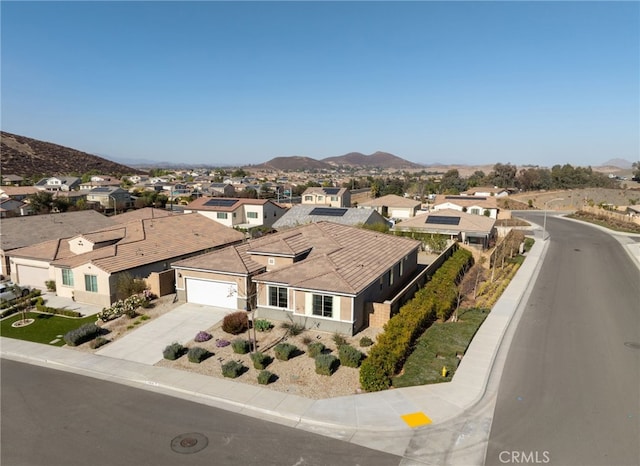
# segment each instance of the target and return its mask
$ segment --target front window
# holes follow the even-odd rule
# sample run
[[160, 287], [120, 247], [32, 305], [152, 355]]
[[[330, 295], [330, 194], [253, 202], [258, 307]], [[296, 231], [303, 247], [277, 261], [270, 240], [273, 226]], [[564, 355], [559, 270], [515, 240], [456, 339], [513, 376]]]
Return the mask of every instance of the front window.
[[478, 215], [480, 214], [480, 209], [476, 208], [472, 208], [470, 211], [471, 214]]
[[281, 287], [269, 286], [269, 305], [275, 307], [288, 308], [288, 292], [287, 288]]
[[331, 201], [333, 202], [337, 202], [338, 200], [338, 196], [331, 196]]
[[68, 286], [74, 286], [73, 273], [71, 269], [62, 269], [62, 281], [63, 285]]
[[216, 218], [219, 219], [227, 219], [228, 215], [227, 213], [219, 212], [217, 213], [216, 214]]
[[257, 219], [258, 217], [258, 213], [256, 212], [247, 212], [247, 218], [253, 219]]
[[313, 201], [313, 196], [309, 195], [306, 195], [304, 198], [305, 201]]
[[97, 280], [97, 276], [93, 275], [86, 275], [84, 276], [85, 280], [85, 290], [89, 292], [98, 292]]
[[332, 318], [333, 316], [333, 297], [325, 295], [317, 295], [313, 294], [313, 307], [312, 311], [313, 315]]

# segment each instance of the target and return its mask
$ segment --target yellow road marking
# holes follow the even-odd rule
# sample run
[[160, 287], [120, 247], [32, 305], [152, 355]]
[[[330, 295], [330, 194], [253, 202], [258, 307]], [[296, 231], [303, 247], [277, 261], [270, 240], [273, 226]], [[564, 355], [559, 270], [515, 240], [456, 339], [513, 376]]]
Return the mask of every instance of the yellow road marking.
[[417, 413], [405, 414], [400, 417], [412, 428], [430, 424], [432, 423], [432, 420], [422, 412], [415, 412]]

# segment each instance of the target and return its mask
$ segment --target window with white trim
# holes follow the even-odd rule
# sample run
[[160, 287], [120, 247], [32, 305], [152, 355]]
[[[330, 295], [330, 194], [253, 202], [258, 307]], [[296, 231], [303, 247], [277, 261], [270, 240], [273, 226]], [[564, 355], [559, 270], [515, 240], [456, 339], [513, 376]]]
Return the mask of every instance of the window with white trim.
[[333, 296], [325, 295], [321, 295], [313, 294], [312, 299], [312, 314], [318, 316], [333, 318]]
[[313, 201], [313, 196], [309, 195], [305, 195], [307, 196], [304, 196], [304, 200], [307, 201]]
[[216, 218], [219, 219], [226, 219], [228, 218], [228, 214], [223, 212], [217, 212], [216, 214]]
[[288, 308], [288, 289], [284, 287], [269, 286], [269, 306], [284, 308]]
[[258, 217], [258, 212], [247, 212], [247, 218], [253, 219], [257, 219]]
[[74, 286], [73, 273], [74, 272], [70, 269], [62, 269], [62, 282], [64, 286]]
[[480, 209], [478, 208], [472, 208], [470, 211], [470, 213], [476, 215], [480, 215]]
[[97, 280], [97, 276], [95, 275], [86, 275], [85, 273], [84, 277], [85, 281], [85, 290], [89, 292], [98, 292]]

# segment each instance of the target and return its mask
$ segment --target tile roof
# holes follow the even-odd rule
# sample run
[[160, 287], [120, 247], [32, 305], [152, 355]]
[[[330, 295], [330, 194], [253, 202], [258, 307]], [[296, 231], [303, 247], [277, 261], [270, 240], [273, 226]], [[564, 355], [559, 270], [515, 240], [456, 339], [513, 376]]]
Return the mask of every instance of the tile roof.
[[434, 206], [436, 206], [448, 203], [463, 207], [477, 206], [490, 209], [497, 209], [497, 201], [495, 196], [488, 197], [468, 196], [437, 195], [433, 203]]
[[[215, 197], [200, 197], [189, 203], [184, 209], [191, 210], [214, 211], [229, 212], [234, 211], [244, 205], [263, 205], [271, 201], [267, 199], [233, 198]], [[232, 200], [238, 201], [231, 206], [226, 207], [222, 206], [207, 206], [205, 203], [214, 199], [217, 201]]]
[[[274, 229], [279, 230], [321, 221], [329, 221], [346, 225], [356, 226], [360, 224], [385, 224], [386, 220], [376, 211], [371, 209], [345, 208], [340, 208], [347, 211], [341, 216], [337, 216], [311, 215], [311, 212], [319, 206], [312, 204], [298, 204], [291, 208], [279, 219], [272, 225]], [[322, 207], [328, 209], [331, 207]]]
[[381, 207], [388, 206], [406, 208], [419, 208], [422, 202], [406, 198], [394, 194], [390, 194], [368, 201], [359, 203], [359, 206], [370, 207]]
[[32, 245], [53, 239], [64, 237], [71, 237], [75, 235], [108, 227], [114, 224], [111, 219], [93, 210], [80, 211], [51, 214], [24, 216], [4, 219], [0, 219], [0, 247], [5, 251]]
[[124, 232], [124, 236], [115, 244], [98, 248], [86, 253], [75, 255], [69, 249], [68, 238], [13, 251], [12, 255], [52, 260], [54, 265], [62, 267], [76, 267], [86, 263], [90, 263], [107, 272], [113, 273], [162, 261], [168, 261], [176, 257], [190, 254], [240, 241], [244, 238], [244, 234], [222, 225], [199, 214], [196, 213], [138, 220], [83, 235], [88, 238], [115, 239]]
[[138, 209], [112, 216], [110, 218], [113, 222], [118, 224], [127, 223], [136, 220], [155, 218], [165, 217], [173, 215], [182, 215], [182, 212], [172, 212], [167, 210], [149, 207]]
[[[476, 215], [467, 213], [452, 209], [443, 209], [429, 212], [425, 214], [421, 214], [409, 219], [404, 220], [396, 224], [393, 230], [411, 230], [433, 232], [441, 232], [449, 234], [456, 234], [462, 231], [469, 233], [478, 233], [487, 234], [493, 229], [496, 220], [482, 215]], [[455, 225], [437, 222], [438, 217], [445, 217], [460, 218], [459, 224]], [[428, 217], [433, 217], [436, 222], [427, 224], [426, 222]]]
[[[250, 258], [252, 253], [282, 254], [289, 257], [292, 251], [301, 251], [308, 245], [313, 246], [307, 257], [290, 265], [258, 275], [254, 280], [262, 282], [285, 283], [289, 286], [337, 293], [358, 294], [379, 278], [392, 266], [408, 254], [420, 247], [420, 241], [375, 232], [359, 228], [328, 222], [319, 222], [305, 225], [293, 229], [267, 235], [261, 238], [252, 240], [245, 244], [228, 248], [178, 262], [175, 266], [230, 273], [250, 273], [265, 269]], [[235, 250], [241, 260], [234, 256], [230, 250]]]
[[4, 192], [8, 196], [28, 195], [35, 194], [41, 192], [41, 190], [33, 186], [0, 186], [0, 192]]

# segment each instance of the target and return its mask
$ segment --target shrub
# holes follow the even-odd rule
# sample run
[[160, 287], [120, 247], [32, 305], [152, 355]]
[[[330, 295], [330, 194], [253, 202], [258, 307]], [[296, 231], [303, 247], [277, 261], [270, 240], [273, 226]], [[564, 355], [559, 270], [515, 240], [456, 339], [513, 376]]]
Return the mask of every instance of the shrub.
[[47, 289], [47, 291], [54, 292], [56, 291], [56, 282], [53, 280], [48, 280], [44, 282]]
[[245, 354], [249, 352], [250, 350], [250, 344], [248, 340], [244, 339], [236, 339], [231, 342], [231, 343], [234, 353], [241, 354]]
[[267, 370], [263, 370], [258, 374], [257, 379], [259, 384], [266, 385], [270, 383], [273, 379], [274, 378], [274, 374]]
[[339, 357], [341, 365], [356, 368], [360, 366], [360, 363], [364, 357], [364, 354], [352, 346], [346, 344], [339, 347]]
[[284, 322], [281, 324], [282, 328], [286, 329], [288, 334], [292, 336], [297, 336], [301, 334], [306, 330], [304, 324], [292, 321], [290, 322]]
[[254, 326], [257, 331], [264, 332], [269, 330], [273, 328], [273, 324], [269, 321], [264, 319], [256, 319], [254, 322]]
[[223, 331], [230, 334], [235, 335], [242, 333], [248, 329], [248, 318], [247, 313], [242, 311], [238, 311], [227, 315], [224, 317], [222, 327]]
[[36, 311], [43, 313], [47, 313], [57, 315], [62, 315], [68, 317], [76, 317], [74, 318], [82, 317], [82, 314], [76, 311], [55, 308], [44, 305], [44, 300], [39, 296], [36, 301]]
[[198, 332], [194, 339], [195, 342], [204, 342], [210, 340], [212, 337], [212, 335], [207, 332], [203, 331], [199, 331], [201, 332]]
[[92, 349], [96, 349], [110, 342], [111, 341], [105, 338], [106, 337], [98, 336], [97, 338], [93, 339], [90, 343], [90, 348]]
[[317, 374], [331, 376], [338, 368], [340, 363], [339, 359], [335, 356], [331, 354], [319, 354], [315, 359], [315, 370]]
[[236, 378], [243, 373], [245, 367], [240, 363], [236, 361], [229, 361], [222, 365], [222, 376], [230, 378]]
[[123, 300], [120, 300], [113, 304], [110, 308], [106, 308], [96, 315], [97, 317], [104, 322], [116, 319], [126, 313], [129, 317], [134, 318], [137, 314], [136, 309], [140, 307], [146, 307], [145, 303], [149, 303], [146, 297], [137, 295], [133, 295]]
[[336, 333], [333, 334], [332, 339], [338, 348], [343, 345], [347, 344], [347, 342], [344, 336], [336, 332]]
[[163, 355], [165, 359], [170, 360], [175, 360], [182, 356], [185, 352], [185, 348], [179, 343], [175, 342], [165, 347], [163, 351]]
[[284, 361], [288, 360], [295, 356], [295, 353], [299, 350], [295, 345], [288, 343], [278, 343], [274, 348], [275, 355], [277, 359]]
[[217, 339], [216, 342], [216, 347], [220, 347], [219, 348], [228, 346], [231, 343], [227, 340], [223, 339]]
[[318, 341], [310, 343], [307, 347], [309, 357], [315, 358], [316, 357], [321, 354], [322, 354], [326, 347], [325, 346], [322, 342], [316, 342]]
[[266, 355], [264, 353], [257, 351], [259, 352], [252, 353], [250, 357], [253, 363], [255, 369], [262, 370], [266, 368], [266, 367], [270, 362], [270, 358]]
[[189, 362], [200, 363], [209, 357], [212, 354], [204, 348], [200, 347], [190, 347], [187, 354]]
[[65, 334], [63, 338], [66, 343], [70, 346], [76, 346], [93, 339], [101, 333], [101, 329], [96, 325], [92, 323], [87, 323], [76, 329], [70, 331]]
[[373, 344], [373, 340], [367, 336], [365, 336], [361, 338], [359, 342], [360, 347], [367, 347], [372, 345]]

